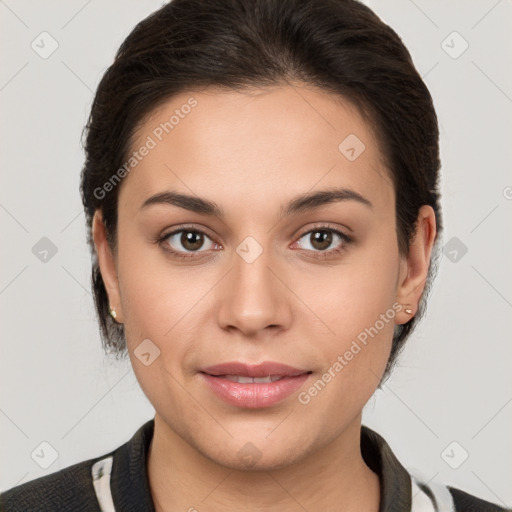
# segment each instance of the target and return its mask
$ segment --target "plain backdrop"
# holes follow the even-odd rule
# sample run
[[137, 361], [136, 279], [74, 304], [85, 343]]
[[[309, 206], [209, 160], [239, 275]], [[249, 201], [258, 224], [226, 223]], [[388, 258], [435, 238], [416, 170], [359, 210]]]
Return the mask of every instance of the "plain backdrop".
[[[90, 288], [90, 258], [85, 238], [84, 217], [79, 194], [79, 175], [84, 160], [80, 139], [96, 86], [121, 42], [138, 22], [163, 4], [154, 0], [82, 0], [52, 1], [0, 0], [0, 146], [0, 216], [1, 236], [0, 295], [1, 320], [0, 395], [0, 490], [6, 489], [111, 450], [128, 440], [138, 427], [153, 416], [153, 410], [140, 390], [128, 362], [121, 363], [106, 357], [102, 352]], [[427, 480], [445, 482], [492, 501], [512, 506], [512, 378], [511, 374], [512, 262], [512, 143], [512, 2], [504, 0], [376, 0], [366, 2], [402, 37], [433, 96], [440, 122], [444, 224], [443, 254], [425, 318], [411, 338], [391, 379], [372, 398], [365, 409], [364, 422], [382, 434], [405, 466], [421, 472]], [[44, 450], [57, 458], [47, 469], [42, 468], [34, 455]], [[40, 247], [48, 251], [47, 261], [40, 261]]]

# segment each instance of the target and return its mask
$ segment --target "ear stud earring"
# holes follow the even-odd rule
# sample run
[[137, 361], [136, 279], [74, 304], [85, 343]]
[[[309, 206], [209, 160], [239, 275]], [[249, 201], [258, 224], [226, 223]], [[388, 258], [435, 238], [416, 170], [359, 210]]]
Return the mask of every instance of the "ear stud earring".
[[117, 316], [117, 314], [115, 310], [116, 309], [109, 306], [109, 312], [113, 319], [116, 320]]
[[404, 308], [406, 309], [404, 310], [406, 314], [411, 315], [413, 312], [411, 308], [407, 307], [408, 308]]

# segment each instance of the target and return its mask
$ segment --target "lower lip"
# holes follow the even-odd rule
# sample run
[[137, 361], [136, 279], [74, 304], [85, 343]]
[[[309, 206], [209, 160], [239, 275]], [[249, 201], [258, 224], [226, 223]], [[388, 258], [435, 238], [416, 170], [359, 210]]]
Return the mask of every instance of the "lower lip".
[[297, 376], [285, 377], [277, 381], [268, 383], [242, 383], [234, 382], [224, 378], [210, 375], [201, 372], [201, 375], [209, 387], [218, 397], [231, 404], [239, 407], [248, 408], [261, 408], [270, 406], [279, 402], [293, 393], [300, 388], [309, 377], [310, 373], [302, 374]]

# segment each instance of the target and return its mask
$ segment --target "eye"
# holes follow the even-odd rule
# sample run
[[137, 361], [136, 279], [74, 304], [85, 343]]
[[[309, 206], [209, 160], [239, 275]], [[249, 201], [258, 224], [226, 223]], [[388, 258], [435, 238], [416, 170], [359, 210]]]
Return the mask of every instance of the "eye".
[[[203, 256], [211, 250], [222, 249], [222, 246], [216, 243], [203, 231], [199, 229], [182, 227], [164, 235], [157, 242], [174, 257], [179, 258], [195, 258]], [[327, 226], [319, 226], [304, 233], [292, 246], [298, 244], [300, 248], [312, 253], [312, 257], [319, 258], [326, 258], [343, 252], [348, 244], [352, 242], [352, 238], [338, 230]]]
[[184, 229], [176, 230], [163, 236], [159, 241], [164, 246], [166, 250], [179, 257], [194, 257], [194, 253], [203, 253], [220, 246], [211, 240], [209, 236], [201, 230], [188, 228], [189, 229]]
[[300, 248], [320, 254], [314, 257], [326, 257], [327, 255], [340, 253], [346, 249], [346, 245], [352, 242], [352, 238], [336, 229], [324, 226], [320, 226], [308, 231], [302, 235], [296, 243], [299, 243]]

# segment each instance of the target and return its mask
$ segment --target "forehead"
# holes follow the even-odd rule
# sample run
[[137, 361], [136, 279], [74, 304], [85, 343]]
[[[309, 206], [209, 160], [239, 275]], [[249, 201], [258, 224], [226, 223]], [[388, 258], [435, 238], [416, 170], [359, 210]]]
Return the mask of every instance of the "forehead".
[[375, 204], [385, 206], [394, 199], [391, 181], [383, 163], [381, 153], [371, 128], [351, 103], [336, 95], [308, 87], [287, 85], [273, 88], [253, 89], [242, 92], [214, 89], [190, 91], [175, 96], [153, 111], [138, 127], [131, 150], [140, 153], [122, 185], [119, 198], [132, 208], [139, 207], [148, 196], [170, 189], [208, 197], [226, 204], [247, 197], [247, 207], [253, 206], [273, 198], [285, 199], [318, 187], [344, 186], [367, 196]]

